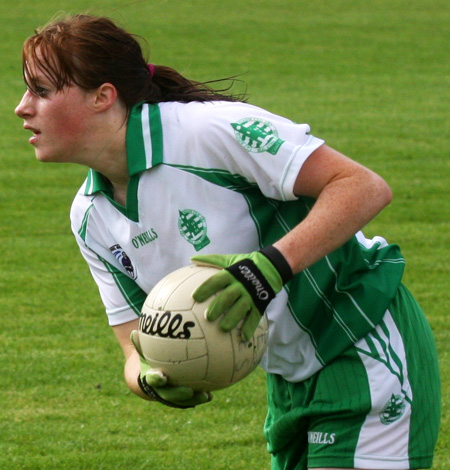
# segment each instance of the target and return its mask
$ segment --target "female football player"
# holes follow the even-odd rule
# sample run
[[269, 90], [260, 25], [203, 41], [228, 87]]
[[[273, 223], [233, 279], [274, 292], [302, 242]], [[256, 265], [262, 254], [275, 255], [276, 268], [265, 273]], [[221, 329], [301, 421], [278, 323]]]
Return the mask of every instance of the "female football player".
[[270, 324], [268, 347], [260, 366], [267, 372], [268, 412], [264, 429], [274, 469], [295, 470], [310, 468], [407, 469], [430, 468], [439, 425], [440, 389], [436, 352], [431, 330], [419, 306], [402, 282], [404, 260], [398, 247], [379, 237], [367, 240], [360, 230], [391, 201], [391, 190], [381, 177], [326, 145], [324, 141], [310, 134], [309, 125], [296, 123], [249, 104], [225, 91], [214, 91], [206, 84], [194, 82], [165, 66], [147, 64], [137, 39], [106, 18], [76, 15], [49, 24], [24, 42], [23, 69], [27, 90], [15, 111], [32, 135], [30, 141], [40, 162], [72, 162], [88, 167], [88, 176], [75, 197], [71, 212], [72, 230], [97, 284], [107, 315], [125, 355], [125, 378], [130, 389], [141, 397], [179, 408], [192, 407], [209, 401], [212, 396], [183, 387], [169, 387], [165, 377], [143, 362], [129, 337], [136, 328], [143, 300], [157, 281], [172, 271], [191, 262], [223, 268], [192, 295], [200, 302], [219, 292], [207, 312], [209, 320], [217, 320], [226, 332], [242, 324], [243, 337], [250, 338], [265, 310]]

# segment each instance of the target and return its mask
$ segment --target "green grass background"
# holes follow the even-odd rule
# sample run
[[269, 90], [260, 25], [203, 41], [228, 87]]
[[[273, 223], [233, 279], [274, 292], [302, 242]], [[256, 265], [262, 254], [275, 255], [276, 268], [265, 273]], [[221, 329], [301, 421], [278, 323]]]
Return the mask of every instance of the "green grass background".
[[247, 85], [238, 85], [237, 91], [248, 91], [251, 102], [300, 122], [309, 122], [315, 135], [326, 139], [327, 143], [380, 173], [394, 189], [394, 202], [364, 230], [369, 236], [380, 234], [400, 244], [407, 261], [406, 283], [419, 299], [433, 327], [440, 356], [443, 385], [443, 417], [434, 470], [450, 469], [449, 376], [450, 238], [450, 172], [448, 144], [449, 65], [448, 56], [449, 10], [445, 0], [270, 1], [152, 0], [130, 2], [114, 0], [36, 0], [1, 1], [0, 56], [0, 221], [0, 468], [6, 470], [27, 469], [216, 469], [270, 468], [261, 429], [265, 414], [265, 380], [260, 370], [243, 382], [217, 394], [211, 404], [183, 412], [149, 404], [129, 394], [122, 378], [122, 354], [106, 321], [97, 291], [70, 233], [68, 215], [70, 203], [87, 170], [81, 167], [37, 163], [27, 137], [13, 111], [24, 90], [21, 75], [20, 51], [23, 40], [58, 12], [85, 12], [111, 16], [127, 29], [148, 39], [153, 63], [171, 65], [193, 79], [204, 80], [240, 74]]

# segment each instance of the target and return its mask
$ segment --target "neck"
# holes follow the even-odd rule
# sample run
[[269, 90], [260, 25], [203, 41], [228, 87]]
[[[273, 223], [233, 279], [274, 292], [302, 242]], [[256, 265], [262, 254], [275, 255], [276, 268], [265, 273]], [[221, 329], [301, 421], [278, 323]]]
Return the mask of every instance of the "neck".
[[91, 167], [105, 176], [110, 182], [112, 186], [114, 198], [115, 201], [124, 206], [126, 205], [126, 196], [129, 178], [125, 141], [125, 134], [126, 130], [124, 126], [115, 136], [102, 150], [99, 156]]
[[126, 191], [129, 179], [126, 150], [127, 115], [125, 107], [116, 97], [114, 93], [115, 89], [110, 84], [104, 84], [97, 90], [87, 97], [87, 103], [85, 117], [86, 132], [79, 143], [76, 156], [72, 161], [86, 166], [100, 173], [110, 181], [113, 189], [115, 199], [123, 205], [126, 201]]
[[114, 196], [115, 200], [123, 205], [126, 198], [126, 192], [129, 179], [126, 150], [126, 124], [121, 120], [113, 120], [108, 127], [102, 124], [99, 132], [93, 134], [94, 145], [90, 146], [88, 154], [81, 163], [99, 172], [109, 180], [113, 188]]

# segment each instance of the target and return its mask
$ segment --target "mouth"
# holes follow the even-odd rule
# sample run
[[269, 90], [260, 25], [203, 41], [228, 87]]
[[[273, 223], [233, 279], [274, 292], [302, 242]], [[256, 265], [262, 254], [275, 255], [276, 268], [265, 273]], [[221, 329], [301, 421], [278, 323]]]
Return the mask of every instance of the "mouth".
[[38, 137], [41, 133], [41, 131], [33, 127], [26, 124], [22, 127], [25, 127], [23, 128], [30, 131], [34, 134], [30, 137], [29, 141], [33, 146], [36, 142], [38, 138]]
[[34, 134], [36, 135], [41, 133], [38, 129], [31, 126], [27, 124], [23, 124], [25, 125], [23, 126], [25, 130], [29, 130], [30, 131]]

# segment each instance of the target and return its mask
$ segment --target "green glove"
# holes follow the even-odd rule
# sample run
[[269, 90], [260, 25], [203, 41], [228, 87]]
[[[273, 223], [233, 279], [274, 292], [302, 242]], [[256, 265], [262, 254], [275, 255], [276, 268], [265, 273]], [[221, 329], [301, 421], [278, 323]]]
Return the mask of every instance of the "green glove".
[[191, 257], [191, 261], [197, 265], [221, 267], [222, 270], [207, 280], [194, 291], [193, 298], [198, 302], [203, 302], [213, 295], [221, 291], [208, 307], [206, 311], [207, 320], [213, 321], [223, 315], [220, 326], [223, 331], [229, 331], [235, 328], [243, 319], [242, 333], [245, 339], [249, 340], [253, 335], [269, 303], [293, 275], [292, 270], [282, 254], [272, 246], [268, 246], [260, 251], [247, 254], [214, 255], [198, 255]]
[[157, 401], [167, 406], [184, 409], [194, 407], [201, 404], [206, 403], [212, 400], [212, 394], [205, 392], [197, 392], [188, 387], [182, 386], [172, 386], [167, 384], [167, 377], [160, 371], [151, 368], [143, 356], [140, 344], [138, 331], [133, 330], [130, 338], [140, 357], [141, 372], [138, 379], [138, 383], [142, 391], [154, 401]]

